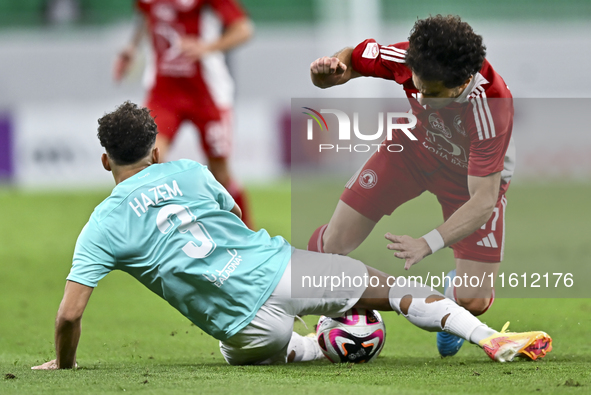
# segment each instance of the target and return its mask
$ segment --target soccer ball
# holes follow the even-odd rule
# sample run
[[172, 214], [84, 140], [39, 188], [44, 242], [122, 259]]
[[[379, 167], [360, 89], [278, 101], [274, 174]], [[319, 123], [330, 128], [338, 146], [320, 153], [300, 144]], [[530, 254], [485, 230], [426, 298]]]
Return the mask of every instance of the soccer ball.
[[346, 312], [345, 316], [336, 318], [321, 316], [317, 326], [317, 341], [324, 355], [333, 363], [342, 363], [346, 362], [359, 363], [366, 363], [375, 360], [383, 348], [385, 341], [385, 326], [379, 313], [373, 310], [355, 309], [355, 308]]

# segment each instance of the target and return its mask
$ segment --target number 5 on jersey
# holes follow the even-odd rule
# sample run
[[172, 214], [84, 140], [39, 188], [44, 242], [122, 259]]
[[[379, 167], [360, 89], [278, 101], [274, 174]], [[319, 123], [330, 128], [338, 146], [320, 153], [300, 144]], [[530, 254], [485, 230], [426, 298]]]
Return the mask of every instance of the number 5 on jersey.
[[171, 204], [164, 207], [158, 212], [156, 221], [159, 231], [165, 235], [175, 229], [175, 224], [172, 218], [173, 214], [182, 222], [178, 229], [183, 234], [189, 232], [195, 240], [188, 241], [182, 249], [185, 254], [191, 258], [200, 259], [209, 256], [215, 250], [216, 245], [203, 224], [196, 221], [197, 218], [192, 214], [188, 207], [174, 204]]

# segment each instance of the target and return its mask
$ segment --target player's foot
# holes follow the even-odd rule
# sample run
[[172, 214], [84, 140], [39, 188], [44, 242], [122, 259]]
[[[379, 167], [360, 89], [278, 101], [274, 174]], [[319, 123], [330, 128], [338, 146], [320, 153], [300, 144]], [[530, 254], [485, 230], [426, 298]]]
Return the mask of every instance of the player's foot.
[[[439, 352], [442, 357], [452, 356], [456, 354], [462, 346], [464, 342], [464, 339], [449, 333], [445, 332], [437, 332], [437, 347]], [[453, 279], [456, 275], [456, 271], [455, 269], [451, 271], [446, 275], [451, 279], [450, 281], [444, 281], [444, 294], [445, 294]]]
[[521, 333], [505, 332], [509, 325], [508, 321], [501, 331], [479, 342], [479, 344], [491, 359], [500, 362], [507, 362], [511, 361], [516, 357], [528, 358], [534, 360], [543, 357], [552, 350], [552, 340], [550, 336], [544, 332], [540, 331], [527, 332]]

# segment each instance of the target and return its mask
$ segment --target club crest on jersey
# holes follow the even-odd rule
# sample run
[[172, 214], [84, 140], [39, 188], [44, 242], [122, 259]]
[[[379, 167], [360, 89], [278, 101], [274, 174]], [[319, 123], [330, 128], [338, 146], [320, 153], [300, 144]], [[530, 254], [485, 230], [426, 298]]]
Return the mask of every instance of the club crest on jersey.
[[362, 55], [363, 58], [374, 59], [379, 55], [379, 47], [377, 43], [368, 43], [366, 46], [364, 51]]
[[378, 179], [377, 175], [374, 171], [370, 169], [366, 169], [360, 174], [359, 179], [359, 185], [365, 189], [370, 189], [374, 187], [377, 183]]
[[451, 131], [449, 127], [445, 126], [443, 120], [435, 113], [431, 113], [429, 116], [429, 122], [432, 127], [438, 131], [442, 132], [445, 137], [447, 138], [451, 138], [452, 136]]
[[462, 121], [460, 115], [456, 115], [453, 121], [454, 126], [455, 130], [463, 136], [466, 137], [467, 135], [465, 130], [462, 124]]

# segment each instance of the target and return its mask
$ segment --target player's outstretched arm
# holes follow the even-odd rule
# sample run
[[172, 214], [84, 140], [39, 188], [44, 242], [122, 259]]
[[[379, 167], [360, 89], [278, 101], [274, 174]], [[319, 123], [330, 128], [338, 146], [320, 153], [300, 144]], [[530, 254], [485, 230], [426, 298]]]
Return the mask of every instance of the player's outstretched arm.
[[81, 332], [81, 319], [93, 289], [93, 288], [71, 281], [67, 281], [62, 301], [59, 308], [56, 320], [55, 337], [56, 355], [56, 359], [31, 368], [37, 370], [70, 369], [76, 367], [76, 352]]
[[[471, 198], [433, 232], [441, 236], [436, 250], [455, 243], [470, 235], [488, 221], [492, 214], [497, 201], [502, 173], [498, 172], [484, 177], [468, 176], [468, 187]], [[407, 236], [400, 236], [387, 233], [385, 237], [393, 243], [387, 244], [388, 249], [397, 251], [395, 257], [405, 260], [405, 269], [407, 270], [426, 256], [434, 252], [426, 240], [429, 234], [417, 239]]]
[[311, 79], [314, 85], [323, 89], [348, 82], [350, 79], [362, 76], [352, 68], [351, 56], [354, 48], [346, 48], [331, 57], [322, 57], [317, 59], [311, 63], [310, 68]]
[[142, 16], [138, 14], [138, 19], [135, 25], [130, 43], [122, 50], [118, 53], [113, 69], [113, 78], [115, 82], [120, 82], [127, 74], [135, 58], [138, 47], [142, 39], [147, 32], [147, 20]]

